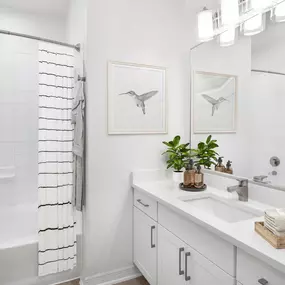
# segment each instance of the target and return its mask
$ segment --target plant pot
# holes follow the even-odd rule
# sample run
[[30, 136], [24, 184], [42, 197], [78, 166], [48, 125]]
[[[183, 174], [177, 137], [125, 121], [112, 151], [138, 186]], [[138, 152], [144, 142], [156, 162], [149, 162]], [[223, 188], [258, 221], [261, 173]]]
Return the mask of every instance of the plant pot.
[[182, 183], [184, 179], [183, 172], [184, 171], [177, 172], [179, 171], [174, 171], [173, 174], [173, 181], [178, 184]]

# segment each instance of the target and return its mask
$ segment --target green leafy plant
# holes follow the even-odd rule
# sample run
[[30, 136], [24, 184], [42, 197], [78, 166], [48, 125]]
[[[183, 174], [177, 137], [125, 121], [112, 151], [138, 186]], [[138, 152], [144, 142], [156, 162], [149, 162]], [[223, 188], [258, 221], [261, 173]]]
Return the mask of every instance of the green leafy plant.
[[190, 152], [189, 143], [185, 144], [180, 144], [181, 137], [180, 136], [176, 136], [172, 141], [166, 142], [162, 142], [169, 148], [161, 155], [168, 155], [167, 165], [167, 169], [172, 168], [175, 170], [173, 171], [180, 172], [184, 168], [189, 158]]
[[197, 149], [191, 149], [191, 153], [190, 156], [195, 159], [195, 163], [205, 167], [205, 168], [210, 169], [212, 165], [216, 165], [218, 160], [219, 155], [216, 151], [216, 149], [220, 146], [217, 144], [217, 140], [212, 140], [212, 136], [210, 135], [209, 135], [206, 140], [205, 142], [200, 142]]

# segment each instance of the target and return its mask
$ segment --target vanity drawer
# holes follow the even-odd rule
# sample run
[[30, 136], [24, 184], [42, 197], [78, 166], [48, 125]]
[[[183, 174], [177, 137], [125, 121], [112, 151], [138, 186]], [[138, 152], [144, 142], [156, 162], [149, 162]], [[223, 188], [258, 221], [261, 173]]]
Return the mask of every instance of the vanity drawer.
[[236, 249], [233, 245], [222, 239], [216, 235], [171, 210], [164, 206], [158, 203], [158, 221], [161, 225], [167, 229], [204, 256], [226, 272], [235, 278], [235, 271]]
[[238, 249], [237, 254], [237, 280], [244, 285], [285, 285], [285, 274], [276, 270], [270, 266], [254, 257], [246, 253], [242, 250]]
[[157, 202], [148, 196], [136, 190], [134, 190], [134, 206], [135, 206], [146, 214], [150, 217], [156, 221], [157, 221]]

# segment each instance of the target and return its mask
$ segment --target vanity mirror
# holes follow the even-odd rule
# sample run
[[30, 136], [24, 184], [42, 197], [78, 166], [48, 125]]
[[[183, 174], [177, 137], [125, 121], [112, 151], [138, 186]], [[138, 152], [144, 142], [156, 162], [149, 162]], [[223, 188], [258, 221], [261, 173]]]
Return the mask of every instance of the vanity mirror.
[[248, 178], [257, 182], [266, 184], [272, 187], [285, 190], [285, 153], [284, 149], [285, 131], [285, 59], [284, 55], [285, 45], [285, 23], [274, 23], [268, 19], [265, 31], [252, 37], [248, 37], [241, 35], [234, 45], [227, 47], [221, 47], [217, 41], [206, 42], [192, 49], [191, 56], [191, 146], [195, 148], [199, 142], [204, 140], [210, 134], [218, 141], [219, 147], [218, 153], [224, 157], [224, 165], [230, 159], [234, 171], [234, 175]]

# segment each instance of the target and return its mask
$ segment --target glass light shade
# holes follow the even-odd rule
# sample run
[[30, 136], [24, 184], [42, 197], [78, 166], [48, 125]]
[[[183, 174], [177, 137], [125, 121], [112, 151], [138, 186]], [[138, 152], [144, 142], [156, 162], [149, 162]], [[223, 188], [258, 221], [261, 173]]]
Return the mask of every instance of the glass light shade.
[[232, 25], [237, 23], [239, 19], [239, 1], [237, 0], [221, 0], [221, 12], [222, 24], [225, 25]]
[[262, 10], [267, 8], [273, 4], [273, 1], [271, 0], [251, 0], [251, 5], [252, 9], [257, 10]]
[[204, 9], [204, 10], [199, 13], [198, 16], [198, 34], [200, 41], [204, 42], [212, 40], [214, 37], [213, 17], [213, 15], [212, 11], [205, 8]]
[[283, 2], [279, 4], [275, 7], [273, 14], [274, 12], [274, 20], [277, 22], [285, 22], [285, 2]]
[[231, 28], [230, 28], [219, 36], [219, 43], [221, 47], [227, 47], [233, 45], [235, 42], [236, 33], [236, 29], [233, 27]]
[[252, 36], [264, 31], [266, 22], [266, 19], [264, 14], [259, 14], [246, 21], [243, 25], [243, 31], [244, 35], [248, 36]]

